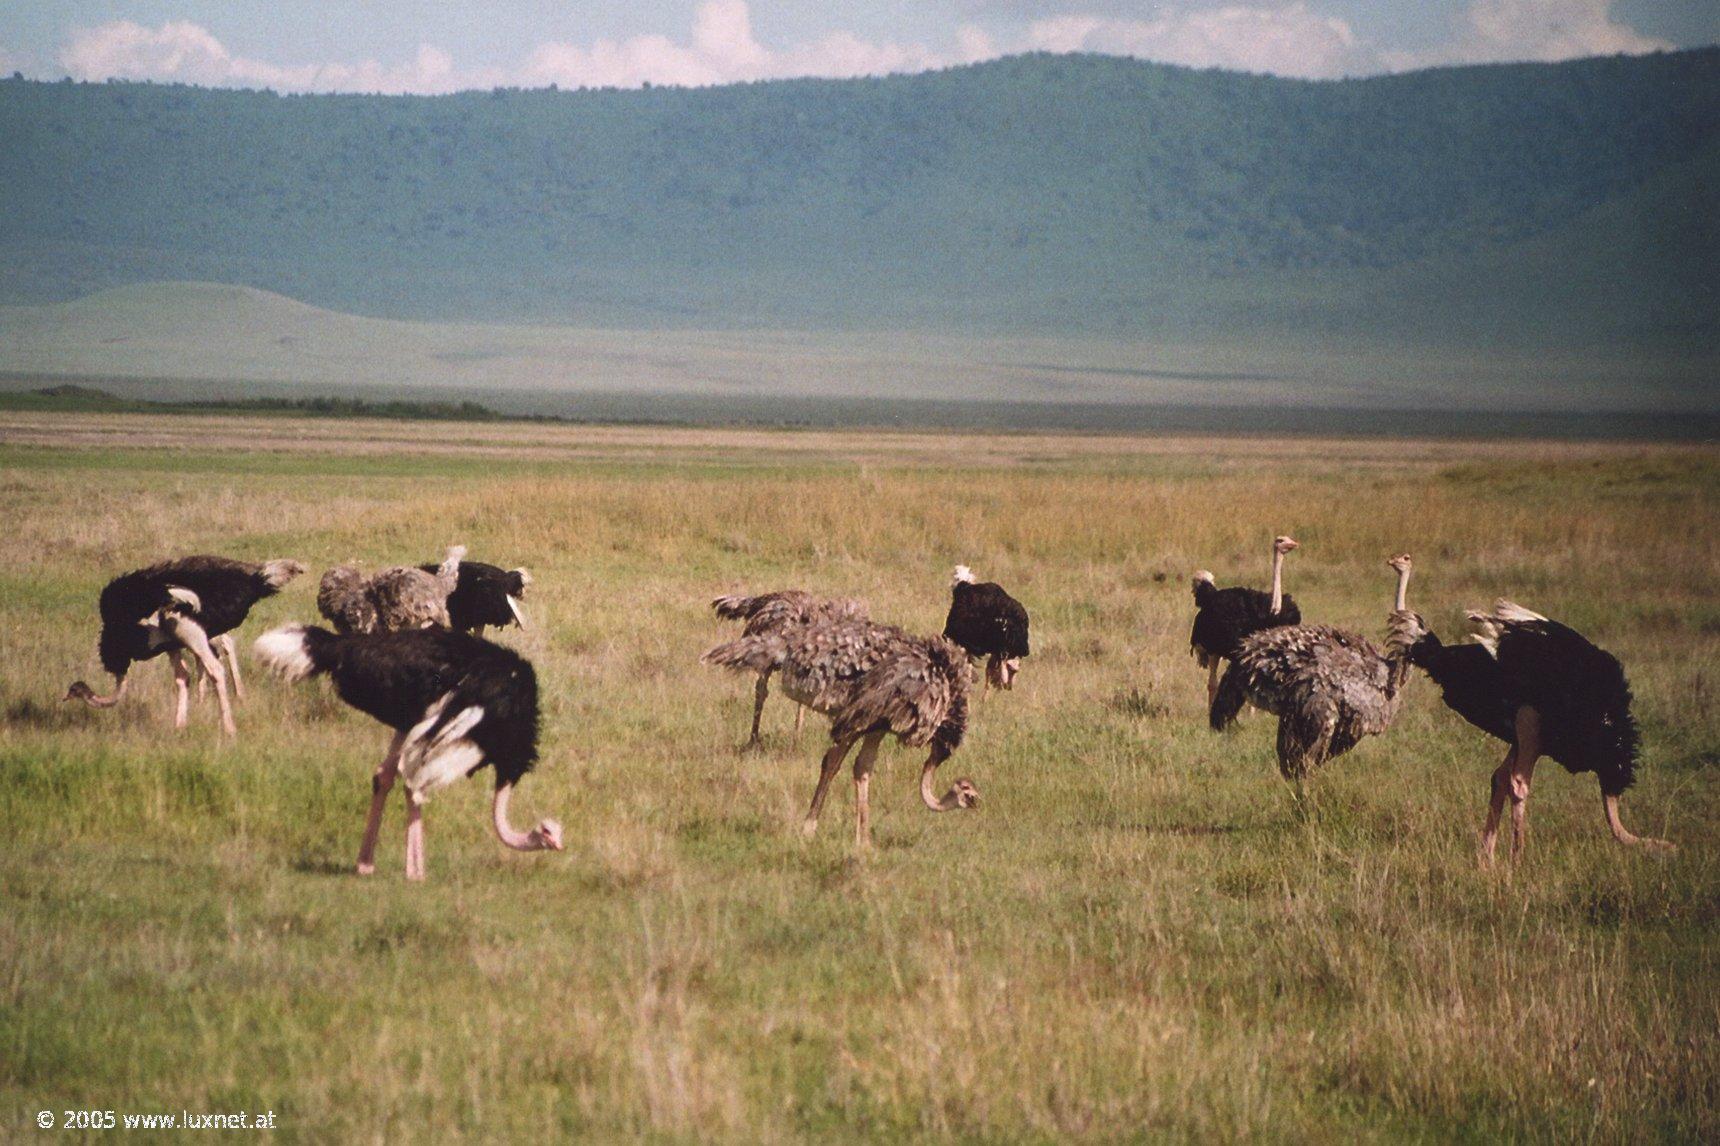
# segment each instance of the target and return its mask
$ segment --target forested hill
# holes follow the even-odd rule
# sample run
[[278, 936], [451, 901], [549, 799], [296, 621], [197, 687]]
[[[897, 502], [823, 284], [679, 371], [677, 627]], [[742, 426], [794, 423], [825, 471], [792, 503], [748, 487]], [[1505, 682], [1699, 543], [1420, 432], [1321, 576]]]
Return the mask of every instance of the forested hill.
[[1711, 346], [1716, 334], [1716, 187], [1720, 185], [1720, 49], [1640, 57], [1453, 69], [1324, 84], [1172, 67], [1107, 57], [1034, 55], [912, 77], [633, 91], [502, 90], [436, 97], [300, 96], [140, 84], [0, 81], [0, 303], [48, 302], [138, 280], [190, 279], [251, 284], [331, 308], [389, 317], [534, 320], [608, 324], [846, 326], [1351, 336], [1372, 341], [1621, 342], [1652, 348]]

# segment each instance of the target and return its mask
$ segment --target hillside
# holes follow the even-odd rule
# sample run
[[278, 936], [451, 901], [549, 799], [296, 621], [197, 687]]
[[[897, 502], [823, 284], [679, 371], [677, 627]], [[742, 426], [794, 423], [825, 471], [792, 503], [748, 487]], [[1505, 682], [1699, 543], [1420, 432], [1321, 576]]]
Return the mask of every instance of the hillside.
[[1678, 357], [1705, 356], [1720, 329], [1713, 277], [1720, 114], [1720, 51], [1440, 71], [1327, 84], [1188, 70], [1104, 57], [1027, 56], [933, 74], [850, 81], [801, 80], [698, 90], [481, 92], [439, 97], [295, 96], [132, 84], [0, 82], [1, 303], [40, 305], [124, 284], [172, 279], [243, 283], [344, 312], [400, 319], [734, 328], [910, 329], [1187, 339], [1285, 337], [1312, 345], [1518, 348], [1596, 346]]

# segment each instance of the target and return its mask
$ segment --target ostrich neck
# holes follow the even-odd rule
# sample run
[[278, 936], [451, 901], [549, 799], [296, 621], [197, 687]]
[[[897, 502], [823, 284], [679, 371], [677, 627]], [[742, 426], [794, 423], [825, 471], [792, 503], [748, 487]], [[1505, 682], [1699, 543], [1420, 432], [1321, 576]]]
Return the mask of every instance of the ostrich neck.
[[934, 796], [933, 782], [937, 769], [946, 755], [935, 747], [923, 767], [920, 787], [923, 802], [930, 810], [939, 812], [951, 810], [959, 806], [956, 790], [952, 788], [940, 798]]
[[1407, 607], [1407, 588], [1412, 570], [1405, 568], [1399, 570], [1394, 605], [1394, 611], [1404, 611]]
[[1282, 605], [1282, 572], [1284, 553], [1275, 547], [1273, 553], [1270, 612], [1273, 616], [1279, 613]]
[[513, 850], [525, 851], [538, 850], [538, 846], [530, 833], [518, 831], [511, 826], [508, 819], [508, 808], [511, 798], [512, 784], [496, 787], [493, 803], [493, 820], [495, 832], [503, 844]]

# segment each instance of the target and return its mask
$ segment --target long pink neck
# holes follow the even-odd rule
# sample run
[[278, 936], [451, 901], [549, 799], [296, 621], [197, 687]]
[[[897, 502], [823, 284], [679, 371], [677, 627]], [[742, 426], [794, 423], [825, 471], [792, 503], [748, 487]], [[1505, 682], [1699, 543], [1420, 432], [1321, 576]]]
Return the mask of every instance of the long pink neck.
[[923, 767], [920, 788], [923, 801], [927, 807], [933, 811], [940, 812], [959, 808], [959, 799], [956, 791], [953, 787], [940, 798], [933, 796], [933, 781], [937, 770], [942, 761], [948, 755], [934, 748]]
[[1410, 568], [1404, 568], [1399, 570], [1394, 607], [1394, 611], [1404, 611], [1407, 607], [1407, 587], [1411, 572]]
[[1273, 559], [1272, 572], [1270, 614], [1275, 615], [1280, 612], [1282, 604], [1282, 570], [1284, 558], [1284, 553], [1275, 546]]
[[511, 826], [508, 819], [508, 808], [511, 798], [512, 784], [498, 787], [495, 791], [493, 802], [493, 823], [496, 834], [502, 843], [510, 849], [522, 851], [541, 850], [541, 845], [531, 833], [518, 831]]

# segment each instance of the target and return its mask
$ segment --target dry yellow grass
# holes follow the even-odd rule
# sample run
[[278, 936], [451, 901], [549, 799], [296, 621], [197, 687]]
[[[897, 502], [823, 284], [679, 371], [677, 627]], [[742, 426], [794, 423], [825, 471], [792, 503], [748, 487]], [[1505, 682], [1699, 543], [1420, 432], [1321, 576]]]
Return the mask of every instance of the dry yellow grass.
[[[517, 1138], [536, 1133], [778, 1141], [813, 1137], [1713, 1139], [1720, 1130], [1715, 864], [1705, 836], [1719, 813], [1720, 457], [1704, 447], [789, 433], [3, 415], [0, 490], [11, 542], [0, 555], [0, 798], [10, 833], [0, 847], [0, 1126], [20, 1135], [39, 1109], [275, 1109], [291, 1138]], [[307, 560], [426, 560], [457, 539], [478, 557], [532, 568], [531, 631], [505, 637], [535, 661], [546, 690], [545, 763], [522, 787], [518, 819], [555, 813], [569, 830], [564, 856], [511, 856], [485, 833], [482, 784], [459, 785], [430, 806], [428, 886], [400, 881], [398, 811], [388, 821], [378, 878], [347, 875], [384, 732], [315, 689], [255, 680], [236, 748], [219, 743], [206, 705], [181, 737], [169, 729], [166, 670], [141, 667], [136, 698], [107, 714], [57, 704], [67, 681], [94, 673], [94, 597], [109, 575], [176, 551]], [[1573, 624], [1622, 657], [1636, 688], [1647, 749], [1626, 822], [1684, 845], [1671, 858], [1624, 853], [1605, 838], [1593, 781], [1542, 765], [1527, 865], [1482, 873], [1471, 851], [1498, 747], [1457, 721], [1418, 680], [1397, 728], [1330, 766], [1300, 821], [1272, 764], [1270, 720], [1218, 737], [1202, 724], [1203, 676], [1186, 654], [1190, 569], [1260, 584], [1270, 536], [1286, 530], [1304, 542], [1287, 575], [1307, 617], [1379, 632], [1392, 587], [1384, 556], [1405, 547], [1418, 557], [1411, 601], [1448, 640], [1460, 634], [1462, 610], [1504, 593]], [[888, 750], [874, 792], [876, 853], [853, 856], [843, 791], [811, 844], [796, 831], [813, 780], [818, 726], [792, 751], [785, 706], [767, 708], [768, 754], [740, 756], [751, 690], [696, 663], [725, 632], [706, 607], [715, 592], [793, 584], [867, 597], [876, 616], [935, 630], [956, 561], [1003, 582], [1033, 610], [1036, 646], [1015, 692], [986, 701], [948, 773], [973, 776], [987, 796], [979, 813], [933, 817], [918, 807], [908, 758]], [[303, 583], [259, 608], [246, 632], [315, 613]]]

